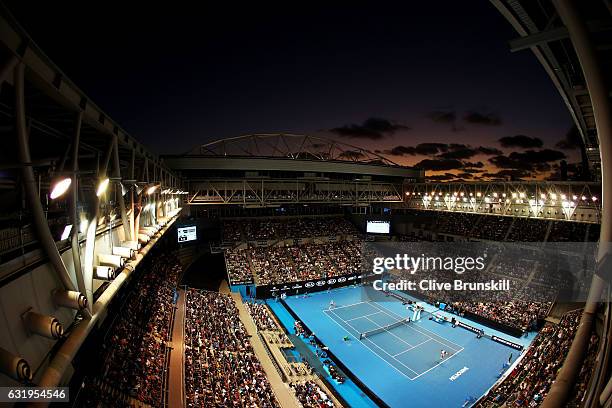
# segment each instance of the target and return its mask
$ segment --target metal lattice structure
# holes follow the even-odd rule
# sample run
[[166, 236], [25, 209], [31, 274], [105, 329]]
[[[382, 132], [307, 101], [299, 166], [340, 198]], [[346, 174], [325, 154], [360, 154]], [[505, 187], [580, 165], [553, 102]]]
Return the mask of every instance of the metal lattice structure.
[[404, 200], [408, 208], [437, 211], [459, 212], [557, 220], [597, 223], [601, 223], [601, 185], [597, 183], [537, 181], [533, 182], [471, 182], [449, 183], [418, 183], [406, 185]]
[[280, 133], [272, 133], [270, 134], [252, 134], [222, 139], [198, 146], [184, 155], [188, 156], [241, 157], [280, 158], [286, 158], [300, 160], [341, 161], [355, 162], [376, 165], [399, 166], [399, 165], [381, 155], [356, 146], [317, 136]]

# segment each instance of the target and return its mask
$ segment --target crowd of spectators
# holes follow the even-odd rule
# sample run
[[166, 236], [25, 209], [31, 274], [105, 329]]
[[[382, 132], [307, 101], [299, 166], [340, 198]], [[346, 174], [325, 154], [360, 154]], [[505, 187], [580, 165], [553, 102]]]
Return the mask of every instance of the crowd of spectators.
[[[580, 320], [581, 310], [565, 313], [558, 324], [547, 324], [537, 336], [519, 363], [505, 379], [488, 393], [486, 397], [477, 404], [481, 407], [493, 407], [504, 406], [508, 407], [531, 406], [538, 406], [544, 400], [556, 376], [564, 361], [572, 342]], [[588, 373], [592, 372], [593, 356], [598, 341], [597, 336], [593, 335], [590, 342], [589, 355], [574, 390], [573, 406], [577, 406], [584, 393], [588, 379]]]
[[305, 381], [291, 384], [291, 387], [303, 408], [317, 408], [334, 407], [334, 403], [329, 398], [325, 392], [313, 381]]
[[236, 407], [275, 407], [279, 406], [263, 369], [252, 348], [249, 336], [239, 318], [238, 310], [230, 296], [218, 293], [188, 289], [186, 295], [185, 340], [185, 390], [187, 407], [231, 406]]
[[[543, 242], [546, 238], [547, 231], [550, 221], [546, 220], [530, 218], [521, 218], [519, 217], [514, 219], [514, 221], [509, 232], [506, 240], [512, 242]], [[582, 241], [584, 236], [579, 240]]]
[[[177, 258], [168, 253], [161, 255], [156, 255], [144, 261], [140, 266], [144, 271], [127, 300], [117, 315], [104, 339], [102, 347], [102, 365], [95, 375], [85, 381], [84, 394], [84, 406], [95, 406], [108, 395], [116, 395], [110, 406], [122, 406], [122, 401], [132, 398], [154, 407], [159, 407], [164, 404], [168, 362], [169, 343], [174, 315], [176, 295], [176, 287], [181, 269]], [[107, 379], [112, 379], [110, 384]]]
[[260, 303], [254, 302], [245, 302], [245, 306], [252, 318], [255, 323], [258, 330], [263, 331], [273, 331], [280, 330], [278, 325], [270, 313], [266, 305]]
[[289, 218], [253, 218], [237, 220], [228, 219], [223, 222], [222, 233], [224, 242], [253, 241], [322, 237], [354, 235], [358, 233], [353, 225], [346, 219], [342, 217], [293, 217]]
[[293, 282], [353, 274], [361, 271], [362, 260], [361, 253], [362, 241], [337, 241], [324, 243], [309, 243], [290, 246], [276, 247], [257, 247], [238, 250], [234, 249], [225, 250], [229, 277], [231, 282], [248, 281], [252, 275], [256, 276], [257, 285], [264, 285]]
[[226, 265], [230, 282], [230, 284], [244, 284], [253, 282], [253, 274], [248, 257], [249, 251], [227, 249], [224, 250]]

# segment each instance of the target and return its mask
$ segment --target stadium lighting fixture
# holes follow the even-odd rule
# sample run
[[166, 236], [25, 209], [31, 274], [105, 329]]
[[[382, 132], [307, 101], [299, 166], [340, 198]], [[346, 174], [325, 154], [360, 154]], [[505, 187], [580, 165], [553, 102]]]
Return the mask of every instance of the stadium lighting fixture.
[[521, 192], [519, 195], [520, 198], [525, 198], [525, 193]]
[[566, 198], [567, 198], [565, 194], [562, 194], [561, 197], [562, 200], [566, 200]]
[[556, 200], [557, 199], [557, 195], [555, 193], [551, 193], [550, 196], [553, 200]]
[[583, 196], [581, 197], [582, 201], [584, 201], [588, 198], [585, 196]]
[[497, 198], [498, 196], [497, 192], [494, 192], [493, 195], [493, 197]]
[[503, 193], [502, 196], [503, 197], [505, 198], [506, 197], [506, 193]]
[[62, 233], [60, 240], [66, 240], [69, 236], [71, 232], [72, 228], [72, 224], [67, 224], [69, 225], [66, 225]]
[[157, 185], [156, 185], [149, 187], [147, 190], [147, 195], [150, 195], [154, 193], [159, 186]]
[[543, 193], [539, 196], [543, 199], [546, 199], [546, 194]]
[[575, 195], [573, 195], [572, 198], [574, 201], [577, 200], [577, 196]]
[[71, 184], [72, 180], [72, 179], [68, 177], [56, 181], [53, 185], [52, 189], [51, 190], [50, 197], [51, 199], [55, 199], [61, 196], [67, 191]]
[[517, 193], [512, 193], [512, 198], [517, 198]]
[[99, 197], [105, 192], [109, 184], [109, 178], [103, 178], [98, 185], [96, 192], [96, 196]]
[[598, 198], [595, 196], [593, 196], [592, 199], [592, 201], [597, 201]]
[[481, 195], [481, 192], [477, 192], [476, 196], [477, 194], [477, 197], [481, 197], [482, 193]]

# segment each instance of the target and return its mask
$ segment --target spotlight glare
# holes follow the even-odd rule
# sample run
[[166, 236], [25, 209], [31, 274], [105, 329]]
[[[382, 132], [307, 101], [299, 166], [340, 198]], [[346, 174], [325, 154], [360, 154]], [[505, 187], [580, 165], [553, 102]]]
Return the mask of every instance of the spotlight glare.
[[61, 196], [67, 191], [70, 186], [72, 181], [71, 178], [65, 178], [56, 182], [53, 186], [50, 196], [51, 199], [55, 199]]
[[96, 193], [97, 197], [99, 197], [103, 194], [104, 194], [109, 184], [109, 178], [105, 178], [101, 180], [98, 186]]

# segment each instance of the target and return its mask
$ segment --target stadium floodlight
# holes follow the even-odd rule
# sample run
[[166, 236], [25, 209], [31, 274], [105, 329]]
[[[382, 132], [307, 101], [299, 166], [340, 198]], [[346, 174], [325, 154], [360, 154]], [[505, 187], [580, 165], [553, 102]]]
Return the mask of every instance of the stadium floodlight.
[[477, 194], [477, 197], [481, 197], [482, 196], [481, 192], [477, 192], [476, 196]]
[[67, 177], [66, 178], [60, 179], [55, 182], [51, 190], [50, 197], [51, 199], [55, 199], [61, 196], [67, 191], [71, 184], [72, 180], [71, 178]]
[[577, 200], [578, 197], [575, 195], [573, 195], [572, 198], [574, 201]]
[[561, 197], [562, 200], [566, 200], [566, 198], [567, 198], [565, 194], [562, 194]]
[[597, 201], [598, 198], [595, 196], [593, 196], [592, 199], [592, 201]]
[[583, 196], [581, 197], [582, 201], [586, 201], [587, 197], [585, 196]]
[[154, 193], [159, 186], [157, 185], [152, 185], [154, 186], [150, 186], [147, 190], [147, 195], [150, 195]]
[[96, 192], [96, 196], [99, 197], [103, 194], [104, 194], [108, 187], [110, 181], [109, 178], [103, 178], [99, 183]]
[[493, 197], [497, 198], [498, 197], [498, 193], [497, 192], [493, 192]]
[[551, 193], [550, 196], [552, 200], [556, 200], [557, 199], [557, 195], [555, 193]]
[[60, 240], [66, 240], [69, 236], [72, 229], [72, 224], [67, 224], [69, 225], [66, 225], [62, 233]]
[[515, 199], [517, 198], [517, 193], [512, 193], [512, 198], [516, 198]]
[[541, 193], [540, 197], [543, 199], [546, 199], [546, 194], [545, 193]]
[[522, 191], [519, 195], [520, 198], [525, 198], [525, 193], [523, 192]]

